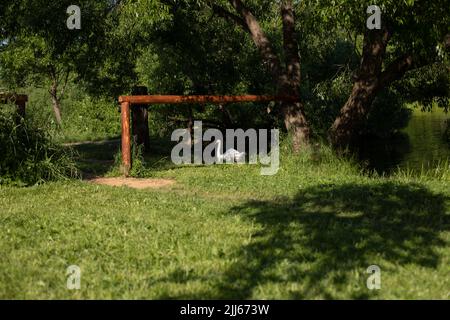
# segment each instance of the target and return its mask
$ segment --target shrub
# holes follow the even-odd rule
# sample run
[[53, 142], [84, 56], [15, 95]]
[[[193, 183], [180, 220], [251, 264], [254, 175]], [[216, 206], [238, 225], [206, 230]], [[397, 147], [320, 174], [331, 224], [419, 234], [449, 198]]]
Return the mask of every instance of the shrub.
[[0, 184], [31, 185], [44, 182], [44, 181], [57, 180], [78, 177], [78, 172], [73, 157], [73, 150], [61, 147], [52, 141], [47, 131], [38, 127], [29, 121], [23, 119], [19, 122], [16, 121], [15, 114], [2, 109], [0, 112]]

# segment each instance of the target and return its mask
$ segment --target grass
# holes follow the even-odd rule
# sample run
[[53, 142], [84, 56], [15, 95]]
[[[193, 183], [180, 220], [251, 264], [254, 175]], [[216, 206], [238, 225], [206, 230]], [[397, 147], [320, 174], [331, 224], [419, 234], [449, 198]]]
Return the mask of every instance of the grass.
[[68, 179], [76, 177], [78, 173], [73, 157], [72, 150], [64, 148], [55, 142], [47, 131], [26, 119], [18, 118], [14, 109], [0, 109], [0, 144], [1, 148], [0, 167], [0, 184], [12, 184], [24, 186], [40, 183], [51, 180], [53, 181], [57, 180]]
[[[258, 166], [194, 166], [174, 167], [161, 156], [146, 156], [146, 168], [139, 175], [175, 179], [177, 184], [167, 189], [153, 190], [139, 190], [94, 185], [81, 181], [57, 182], [28, 188], [0, 187], [0, 250], [3, 254], [0, 263], [0, 298], [125, 299], [199, 298], [286, 299], [359, 298], [366, 299], [448, 299], [450, 295], [450, 193], [448, 173], [432, 176], [407, 174], [384, 177], [364, 175], [351, 163], [336, 159], [326, 151], [308, 153], [299, 157], [283, 157], [279, 174], [271, 177], [260, 176]], [[108, 144], [77, 146], [83, 169], [96, 174], [112, 174], [115, 149]], [[66, 267], [77, 264], [82, 269], [81, 290], [70, 291], [66, 287]], [[366, 286], [367, 268], [374, 264], [380, 266], [382, 273], [381, 290], [369, 291]], [[85, 159], [100, 158], [92, 167]], [[157, 143], [153, 150], [163, 148]]]

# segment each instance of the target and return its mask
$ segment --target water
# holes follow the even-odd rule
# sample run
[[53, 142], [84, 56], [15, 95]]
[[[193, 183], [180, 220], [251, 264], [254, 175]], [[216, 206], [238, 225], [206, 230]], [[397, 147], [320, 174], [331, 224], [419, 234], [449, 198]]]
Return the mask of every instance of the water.
[[403, 130], [387, 141], [367, 141], [361, 151], [361, 159], [365, 161], [369, 168], [374, 169], [380, 173], [389, 173], [399, 167], [405, 169], [419, 170], [426, 169], [432, 169], [446, 161], [450, 162], [450, 143], [443, 139], [446, 126], [446, 121], [450, 118], [450, 114], [446, 114], [441, 108], [435, 108], [430, 112], [422, 112], [419, 110], [414, 110], [408, 126]]

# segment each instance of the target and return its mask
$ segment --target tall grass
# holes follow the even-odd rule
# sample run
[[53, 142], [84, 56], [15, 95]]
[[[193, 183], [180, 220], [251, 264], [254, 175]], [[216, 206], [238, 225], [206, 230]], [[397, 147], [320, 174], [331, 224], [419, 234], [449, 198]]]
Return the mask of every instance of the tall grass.
[[448, 160], [442, 161], [440, 160], [431, 168], [423, 163], [420, 169], [414, 169], [409, 167], [403, 168], [399, 168], [394, 172], [392, 176], [397, 178], [404, 179], [409, 179], [414, 178], [418, 180], [427, 180], [431, 179], [445, 181], [450, 181], [450, 163]]
[[[139, 178], [144, 177], [148, 177], [151, 173], [152, 169], [148, 167], [144, 155], [143, 146], [139, 146], [132, 142], [132, 148], [131, 152], [132, 160], [132, 167], [129, 173], [130, 178], [131, 177]], [[122, 165], [122, 153], [120, 149], [114, 154], [114, 163], [107, 174], [107, 176], [119, 176], [123, 174]]]
[[22, 119], [18, 122], [14, 113], [6, 109], [0, 110], [0, 184], [31, 185], [44, 182], [45, 181], [67, 179], [77, 177], [79, 173], [73, 159], [73, 152], [71, 149], [62, 147], [53, 142], [48, 132], [29, 121]]

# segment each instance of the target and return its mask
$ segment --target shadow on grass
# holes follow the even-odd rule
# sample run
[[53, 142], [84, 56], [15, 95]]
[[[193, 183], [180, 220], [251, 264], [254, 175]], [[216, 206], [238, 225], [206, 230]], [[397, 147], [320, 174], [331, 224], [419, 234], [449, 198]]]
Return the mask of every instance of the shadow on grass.
[[74, 149], [78, 156], [76, 159], [78, 167], [83, 172], [83, 177], [98, 176], [102, 176], [111, 170], [114, 164], [114, 157], [120, 149], [120, 139], [115, 139], [113, 140], [109, 140], [94, 142], [87, 142], [72, 144], [70, 147]]
[[[249, 298], [256, 287], [269, 282], [287, 283], [293, 281], [304, 283], [303, 291], [294, 291], [289, 295], [293, 298], [303, 298], [310, 290], [332, 299], [334, 289], [348, 285], [348, 271], [357, 269], [364, 273], [367, 267], [382, 260], [398, 265], [413, 264], [432, 268], [437, 266], [439, 258], [435, 251], [437, 247], [446, 245], [440, 238], [440, 232], [450, 230], [450, 217], [446, 212], [446, 199], [444, 195], [433, 194], [421, 185], [397, 185], [391, 182], [375, 185], [321, 185], [301, 191], [293, 200], [270, 202], [251, 202], [235, 209], [238, 214], [245, 214], [263, 227], [250, 244], [244, 247], [240, 253], [239, 260], [228, 272], [220, 287], [222, 297]], [[353, 298], [365, 298], [366, 290], [362, 290]], [[279, 267], [284, 263], [291, 267]], [[329, 281], [322, 282], [325, 277]], [[365, 280], [359, 284], [364, 286]]]
[[[115, 164], [115, 158], [119, 153], [121, 149], [121, 138], [109, 140], [77, 143], [69, 144], [68, 146], [74, 149], [78, 155], [77, 159], [77, 163], [82, 172], [84, 177], [99, 176], [103, 176], [112, 170]], [[151, 136], [151, 148], [145, 154], [146, 167], [154, 171], [162, 171], [175, 168], [170, 160], [171, 144], [167, 142], [167, 138], [155, 137]]]
[[342, 297], [363, 299], [372, 296], [365, 286], [367, 277], [366, 270], [371, 264], [379, 264], [385, 272], [398, 272], [397, 267], [411, 264], [428, 268], [436, 268], [440, 259], [436, 249], [447, 245], [440, 237], [441, 232], [450, 230], [450, 215], [446, 213], [447, 197], [441, 194], [434, 194], [424, 187], [416, 184], [402, 185], [392, 183], [372, 184], [320, 185], [303, 190], [293, 199], [280, 199], [273, 201], [252, 201], [233, 209], [234, 214], [242, 215], [259, 226], [259, 231], [233, 258], [236, 262], [218, 279], [216, 285], [199, 294], [196, 298], [241, 299], [252, 298], [255, 292], [263, 292], [269, 288], [268, 297], [278, 290], [283, 297], [294, 299], [321, 297], [329, 299]]

